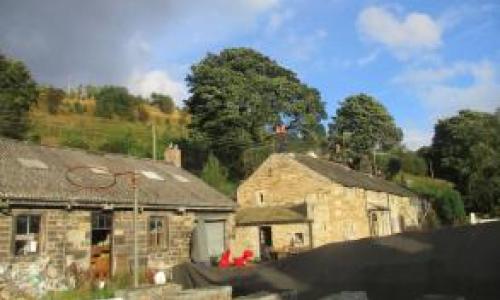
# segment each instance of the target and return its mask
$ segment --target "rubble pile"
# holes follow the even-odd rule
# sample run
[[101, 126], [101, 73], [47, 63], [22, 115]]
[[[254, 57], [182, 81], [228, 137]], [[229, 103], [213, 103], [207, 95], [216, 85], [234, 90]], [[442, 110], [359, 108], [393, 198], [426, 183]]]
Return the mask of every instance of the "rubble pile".
[[0, 300], [7, 299], [28, 299], [32, 298], [37, 299], [42, 297], [49, 291], [53, 291], [68, 290], [66, 283], [65, 276], [59, 272], [57, 268], [53, 266], [48, 258], [39, 258], [37, 260], [21, 264], [4, 264], [0, 265]]

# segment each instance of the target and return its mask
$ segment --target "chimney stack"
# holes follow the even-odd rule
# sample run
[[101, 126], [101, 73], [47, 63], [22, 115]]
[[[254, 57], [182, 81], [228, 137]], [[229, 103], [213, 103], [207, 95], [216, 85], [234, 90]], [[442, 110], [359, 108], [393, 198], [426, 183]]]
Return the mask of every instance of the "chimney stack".
[[181, 151], [176, 143], [174, 146], [172, 143], [165, 149], [164, 154], [164, 158], [165, 162], [179, 168], [181, 168]]

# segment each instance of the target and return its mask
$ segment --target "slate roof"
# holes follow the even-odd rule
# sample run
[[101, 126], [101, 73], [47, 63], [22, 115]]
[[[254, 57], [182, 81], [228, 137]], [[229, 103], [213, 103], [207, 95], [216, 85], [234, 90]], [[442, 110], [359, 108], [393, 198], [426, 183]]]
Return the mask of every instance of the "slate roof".
[[[140, 159], [122, 155], [92, 153], [81, 150], [34, 145], [29, 143], [0, 138], [0, 198], [6, 199], [10, 201], [27, 201], [32, 204], [69, 202], [80, 204], [99, 204], [106, 203], [130, 206], [134, 198], [133, 190], [130, 185], [130, 176], [118, 176], [114, 186], [104, 190], [88, 189], [83, 189], [73, 185], [66, 179], [68, 169], [79, 166], [92, 166], [100, 168], [96, 171], [108, 169], [110, 173], [132, 171], [136, 170], [140, 173], [138, 183], [139, 189], [138, 193], [140, 205], [179, 207], [186, 207], [232, 209], [236, 203], [206, 184], [200, 179], [186, 171], [163, 162], [146, 159]], [[88, 169], [79, 169], [69, 174], [70, 178], [77, 182], [85, 185], [100, 186], [107, 185], [113, 182], [113, 176], [106, 174], [97, 174]], [[141, 173], [143, 171], [152, 172], [162, 180], [152, 179]], [[41, 166], [37, 161], [42, 162]]]
[[412, 197], [417, 197], [412, 192], [396, 184], [377, 177], [373, 177], [363, 173], [350, 169], [347, 167], [334, 162], [312, 157], [307, 155], [295, 154], [291, 157], [296, 161], [325, 177], [333, 181], [348, 187], [357, 187], [369, 190], [389, 193], [401, 196]]
[[291, 207], [279, 206], [253, 207], [239, 209], [235, 218], [237, 225], [248, 225], [267, 224], [290, 223], [298, 223], [311, 222], [306, 216], [305, 208], [302, 204], [302, 206]]

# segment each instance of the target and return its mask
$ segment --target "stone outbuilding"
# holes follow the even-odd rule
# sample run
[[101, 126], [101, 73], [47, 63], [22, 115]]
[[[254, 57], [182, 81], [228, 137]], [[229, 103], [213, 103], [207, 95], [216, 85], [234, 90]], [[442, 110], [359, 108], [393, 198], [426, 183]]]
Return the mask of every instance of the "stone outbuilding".
[[275, 253], [284, 253], [321, 246], [327, 243], [357, 239], [366, 237], [388, 235], [419, 227], [421, 203], [413, 193], [394, 183], [352, 170], [345, 166], [308, 155], [296, 154], [272, 154], [252, 175], [239, 186], [237, 193], [237, 201], [239, 208], [235, 219], [236, 223], [233, 246], [234, 253], [239, 253], [245, 249], [251, 249], [260, 257], [266, 256], [270, 250]]
[[[80, 150], [42, 146], [0, 138], [0, 268], [18, 270], [31, 267], [42, 260], [50, 264], [52, 273], [66, 274], [71, 270], [89, 271], [95, 277], [105, 277], [124, 272], [129, 274], [133, 268], [134, 222], [134, 200], [137, 195], [137, 239], [140, 272], [168, 267], [190, 260], [190, 235], [197, 221], [203, 219], [208, 238], [207, 249], [209, 256], [219, 256], [228, 245], [233, 226], [233, 214], [235, 203], [180, 167], [180, 157], [180, 153], [166, 153], [167, 162], [133, 158], [125, 155], [92, 153]], [[181, 151], [176, 147], [169, 147], [166, 152]], [[138, 188], [134, 194], [134, 178]]]

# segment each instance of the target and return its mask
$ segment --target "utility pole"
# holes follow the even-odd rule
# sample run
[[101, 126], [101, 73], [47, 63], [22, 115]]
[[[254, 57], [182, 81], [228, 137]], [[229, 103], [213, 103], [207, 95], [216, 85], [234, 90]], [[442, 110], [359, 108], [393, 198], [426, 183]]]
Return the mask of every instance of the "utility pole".
[[139, 270], [138, 261], [138, 256], [137, 233], [137, 226], [138, 204], [138, 196], [137, 177], [137, 173], [134, 169], [134, 173], [132, 175], [132, 182], [134, 193], [134, 205], [133, 210], [134, 208], [133, 219], [133, 230], [134, 244], [133, 242], [134, 250], [133, 248], [134, 262], [133, 274], [134, 280], [134, 288], [137, 288], [139, 284], [138, 275], [138, 268]]
[[152, 141], [153, 153], [152, 157], [154, 161], [155, 160], [157, 159], [156, 142], [156, 127], [154, 123], [152, 123]]

